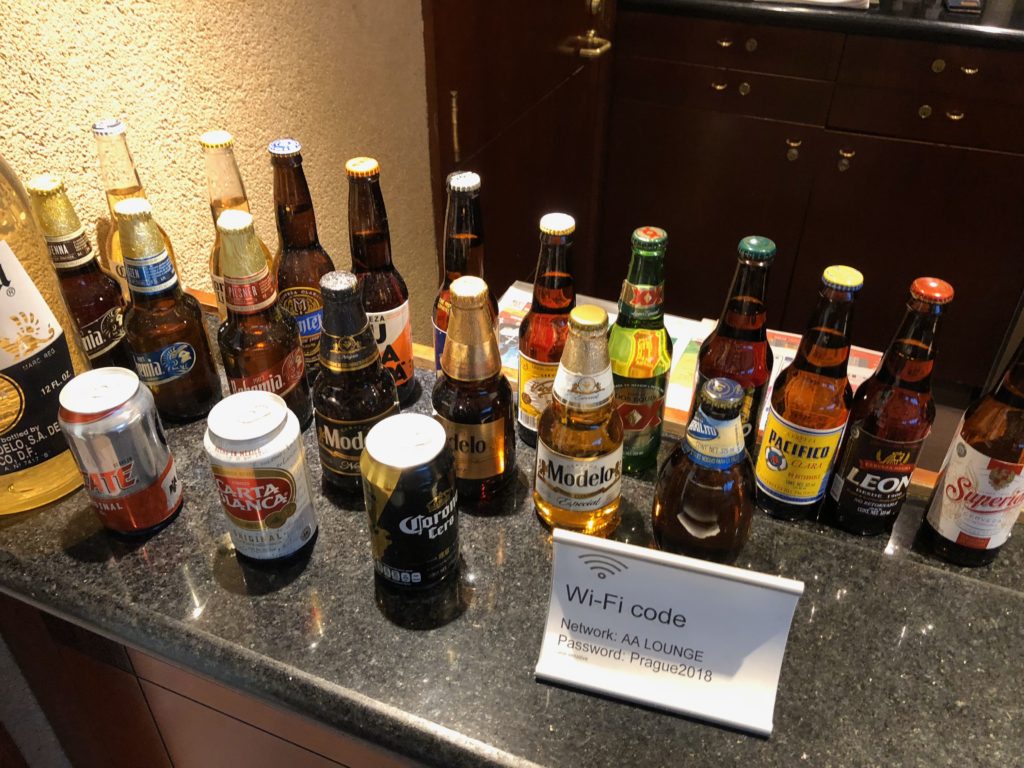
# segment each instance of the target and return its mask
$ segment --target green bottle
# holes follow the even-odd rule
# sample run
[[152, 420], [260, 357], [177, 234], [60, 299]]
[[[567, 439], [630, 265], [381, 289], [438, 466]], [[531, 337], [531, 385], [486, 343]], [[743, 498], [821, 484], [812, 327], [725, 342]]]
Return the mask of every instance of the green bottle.
[[618, 316], [610, 331], [609, 348], [617, 408], [624, 426], [623, 468], [626, 473], [635, 475], [655, 466], [661, 438], [668, 379], [672, 358], [672, 341], [664, 326], [664, 260], [667, 244], [667, 233], [662, 228], [647, 226], [635, 229], [631, 237], [632, 253], [627, 277], [624, 282], [618, 305]]

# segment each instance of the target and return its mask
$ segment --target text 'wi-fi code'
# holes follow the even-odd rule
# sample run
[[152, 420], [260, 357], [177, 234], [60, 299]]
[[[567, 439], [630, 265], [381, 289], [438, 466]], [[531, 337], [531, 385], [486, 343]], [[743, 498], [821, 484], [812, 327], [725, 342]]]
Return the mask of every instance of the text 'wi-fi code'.
[[603, 579], [628, 569], [626, 564], [608, 555], [598, 554], [582, 554], [578, 556], [598, 578]]

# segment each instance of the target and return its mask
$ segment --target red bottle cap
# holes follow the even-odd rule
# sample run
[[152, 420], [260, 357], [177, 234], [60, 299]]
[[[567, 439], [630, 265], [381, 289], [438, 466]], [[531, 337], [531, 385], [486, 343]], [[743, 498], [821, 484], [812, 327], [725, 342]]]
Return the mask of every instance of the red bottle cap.
[[941, 279], [929, 277], [921, 277], [914, 280], [911, 286], [911, 296], [916, 299], [930, 304], [947, 304], [954, 298], [954, 290], [951, 284]]

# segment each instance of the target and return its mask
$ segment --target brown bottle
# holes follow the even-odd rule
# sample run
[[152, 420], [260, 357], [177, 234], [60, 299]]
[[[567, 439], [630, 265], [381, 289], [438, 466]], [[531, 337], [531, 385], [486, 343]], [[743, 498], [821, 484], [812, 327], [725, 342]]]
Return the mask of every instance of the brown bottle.
[[349, 182], [348, 219], [353, 272], [362, 284], [364, 306], [385, 367], [395, 379], [400, 401], [403, 406], [413, 403], [419, 392], [414, 373], [410, 313], [407, 286], [392, 261], [390, 236], [387, 215], [380, 187], [380, 165], [374, 158], [356, 157], [345, 163]]
[[227, 319], [219, 328], [217, 338], [231, 394], [251, 390], [269, 391], [282, 397], [298, 419], [301, 429], [305, 429], [312, 420], [312, 401], [304, 369], [304, 359], [297, 325], [294, 319], [278, 307], [275, 282], [255, 231], [251, 214], [236, 210], [227, 210], [216, 221], [222, 244], [222, 262]]
[[126, 305], [119, 283], [102, 270], [82, 225], [67, 195], [63, 180], [54, 175], [42, 175], [31, 179], [27, 185], [34, 213], [45, 238], [51, 260], [56, 268], [62, 294], [72, 317], [81, 342], [92, 367], [115, 366], [134, 369], [134, 361], [125, 337], [123, 317]]
[[153, 394], [159, 415], [166, 422], [186, 423], [206, 416], [222, 395], [221, 384], [214, 365], [200, 307], [195, 298], [183, 292], [165, 247], [163, 237], [153, 218], [151, 205], [143, 198], [130, 198], [117, 203], [114, 208], [132, 301], [125, 315], [126, 338], [133, 353], [137, 373]]

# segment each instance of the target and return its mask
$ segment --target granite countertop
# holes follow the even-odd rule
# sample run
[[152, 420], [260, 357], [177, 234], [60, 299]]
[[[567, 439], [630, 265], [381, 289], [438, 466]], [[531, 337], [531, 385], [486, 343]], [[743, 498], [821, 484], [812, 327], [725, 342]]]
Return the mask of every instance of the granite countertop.
[[[1011, 539], [994, 565], [975, 571], [946, 566], [907, 549], [921, 507], [911, 505], [891, 541], [851, 537], [809, 523], [791, 524], [758, 517], [738, 565], [805, 581], [781, 675], [773, 737], [763, 739], [680, 717], [537, 682], [533, 676], [544, 625], [550, 581], [551, 543], [528, 498], [534, 452], [519, 444], [520, 475], [505, 516], [461, 516], [461, 538], [469, 605], [460, 617], [440, 629], [413, 632], [390, 624], [375, 607], [366, 513], [337, 507], [316, 492], [321, 531], [309, 562], [272, 574], [242, 566], [233, 554], [202, 445], [203, 422], [168, 431], [186, 493], [186, 507], [174, 523], [144, 543], [125, 544], [102, 531], [82, 492], [46, 509], [0, 519], [0, 589], [19, 599], [222, 682], [432, 765], [668, 766], [689, 765], [1009, 765], [1021, 759], [1024, 706], [1018, 688], [1024, 677], [1024, 535]], [[615, 538], [643, 545], [650, 540], [651, 481], [624, 480], [624, 521]], [[321, 475], [313, 429], [303, 435], [312, 475]], [[427, 394], [434, 375], [418, 372]], [[414, 410], [429, 410], [426, 393]]]

